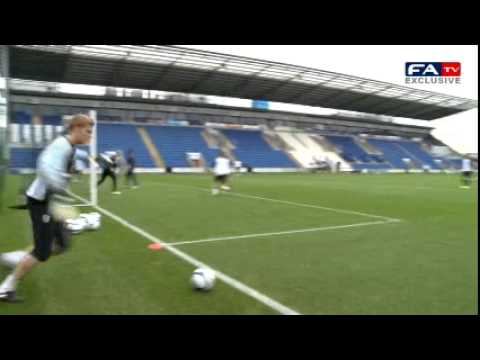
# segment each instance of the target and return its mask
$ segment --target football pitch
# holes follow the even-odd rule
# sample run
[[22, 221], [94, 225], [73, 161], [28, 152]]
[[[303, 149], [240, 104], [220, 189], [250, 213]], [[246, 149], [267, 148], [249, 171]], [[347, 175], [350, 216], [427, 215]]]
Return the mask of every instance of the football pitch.
[[[0, 314], [61, 314], [162, 315], [193, 314], [274, 315], [278, 314], [333, 315], [378, 314], [477, 314], [478, 278], [477, 240], [478, 187], [475, 180], [471, 189], [460, 189], [459, 174], [390, 174], [386, 175], [326, 174], [237, 174], [231, 180], [232, 192], [214, 196], [210, 193], [212, 180], [210, 175], [139, 175], [140, 189], [127, 189], [120, 178], [121, 195], [112, 195], [109, 178], [99, 189], [99, 209], [80, 208], [84, 211], [102, 211], [102, 228], [73, 236], [72, 250], [63, 256], [54, 257], [31, 273], [20, 286], [19, 293], [26, 301], [21, 304], [0, 304]], [[0, 215], [0, 252], [17, 250], [31, 245], [31, 229], [27, 211], [3, 209]], [[209, 266], [218, 272], [216, 285], [211, 292], [192, 291], [189, 281], [192, 272], [199, 264]], [[5, 205], [14, 205], [22, 179], [11, 175], [6, 182]], [[167, 243], [164, 251], [150, 251], [147, 246], [153, 242]], [[77, 194], [86, 196], [82, 183], [73, 186]], [[1, 281], [8, 273], [8, 269], [0, 268]]]

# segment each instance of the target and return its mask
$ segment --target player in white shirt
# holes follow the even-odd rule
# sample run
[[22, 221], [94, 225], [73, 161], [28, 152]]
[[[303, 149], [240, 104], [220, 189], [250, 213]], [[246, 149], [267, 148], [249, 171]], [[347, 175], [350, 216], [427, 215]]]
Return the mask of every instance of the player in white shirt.
[[224, 154], [220, 154], [215, 160], [214, 168], [213, 173], [214, 171], [214, 185], [212, 190], [212, 194], [215, 195], [219, 194], [220, 190], [225, 190], [227, 191], [231, 189], [227, 184], [229, 176], [232, 172], [231, 162]]
[[472, 181], [472, 168], [471, 161], [466, 155], [462, 160], [462, 175], [461, 180], [463, 185], [460, 186], [460, 188], [469, 189]]
[[242, 162], [237, 160], [237, 161], [234, 162], [234, 165], [236, 172], [240, 173], [242, 166]]

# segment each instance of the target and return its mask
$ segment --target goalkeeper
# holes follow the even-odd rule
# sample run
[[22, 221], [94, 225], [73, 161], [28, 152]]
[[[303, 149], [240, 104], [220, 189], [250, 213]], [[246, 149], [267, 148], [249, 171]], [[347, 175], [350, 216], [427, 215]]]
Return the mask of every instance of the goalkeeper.
[[68, 207], [61, 207], [58, 200], [65, 196], [70, 177], [69, 172], [75, 151], [75, 145], [88, 144], [92, 137], [93, 120], [85, 115], [75, 115], [70, 121], [66, 135], [59, 137], [43, 150], [38, 159], [37, 166], [36, 178], [26, 192], [28, 208], [32, 222], [34, 243], [33, 250], [23, 257], [11, 274], [0, 284], [0, 301], [17, 302], [16, 291], [18, 283], [39, 263], [47, 261], [52, 253], [52, 249], [56, 249], [56, 252], [61, 253], [67, 249], [70, 235], [64, 226], [64, 221], [71, 215]]

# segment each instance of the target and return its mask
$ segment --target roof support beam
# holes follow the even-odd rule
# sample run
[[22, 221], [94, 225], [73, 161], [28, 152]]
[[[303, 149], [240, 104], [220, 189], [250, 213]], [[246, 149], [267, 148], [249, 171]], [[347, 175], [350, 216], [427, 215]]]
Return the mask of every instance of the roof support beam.
[[[362, 86], [361, 85], [369, 82], [366, 81], [362, 81], [362, 82], [354, 84], [354, 85], [346, 87], [334, 92], [334, 93], [329, 95], [325, 97], [320, 98], [320, 99], [322, 103], [317, 105], [319, 106], [323, 106], [324, 103], [325, 105], [325, 101], [328, 105], [328, 101], [338, 96], [338, 95], [350, 92], [350, 90], [358, 86]], [[381, 91], [384, 90], [386, 89], [382, 89]]]
[[175, 66], [178, 61], [182, 59], [185, 54], [186, 53], [182, 53], [180, 56], [175, 59], [175, 60], [165, 67], [166, 68], [146, 86], [149, 89], [155, 89], [161, 82], [171, 69]]
[[277, 93], [280, 90], [291, 83], [292, 83], [292, 81], [298, 78], [302, 75], [308, 71], [304, 71], [302, 72], [297, 74], [285, 80], [280, 84], [273, 87], [255, 96], [261, 98], [262, 98], [268, 94], [270, 96]]
[[[363, 96], [359, 98], [349, 101], [348, 101], [345, 103], [341, 103], [336, 105], [338, 106], [347, 106], [362, 100], [371, 96], [371, 95], [375, 95], [386, 90], [394, 88], [392, 87], [394, 86], [390, 86], [383, 89], [370, 93], [366, 94]], [[408, 94], [418, 91], [416, 90], [413, 91], [406, 94]], [[372, 105], [375, 105], [379, 102], [377, 102]]]
[[318, 89], [329, 83], [342, 76], [343, 75], [338, 75], [326, 81], [320, 83], [316, 85], [310, 90], [304, 93], [302, 93], [298, 95], [295, 95], [293, 98], [286, 100], [290, 103], [298, 101], [313, 93]]
[[[258, 78], [258, 76], [268, 69], [274, 65], [267, 65], [259, 71], [251, 75], [246, 79], [242, 81], [238, 84], [228, 91], [230, 93], [235, 93], [243, 88], [244, 88], [250, 84], [250, 83]], [[225, 95], [223, 96], [227, 96], [229, 95]], [[231, 95], [234, 96], [233, 94]]]
[[[399, 104], [401, 105], [396, 105], [393, 107], [383, 109], [382, 111], [392, 112], [393, 111], [401, 108], [407, 106], [406, 104]], [[436, 96], [434, 93], [433, 95], [429, 95], [423, 98], [418, 99], [416, 103], [411, 103], [408, 105], [423, 105], [418, 101], [423, 100]], [[373, 111], [377, 111], [378, 110], [372, 109]]]
[[[434, 112], [438, 110], [432, 110], [431, 108], [427, 108], [427, 109], [424, 108], [419, 111], [414, 112], [409, 116], [414, 117], [420, 115], [427, 114], [425, 113]], [[438, 105], [434, 104], [429, 104], [430, 106], [434, 106], [438, 107]], [[451, 110], [451, 108], [445, 108], [446, 111]], [[448, 116], [447, 114], [446, 116]]]
[[223, 68], [228, 62], [228, 60], [221, 64], [210, 71], [206, 74], [199, 80], [193, 84], [190, 88], [185, 91], [188, 92], [195, 92], [199, 85], [204, 82], [207, 81], [215, 75], [219, 69]]
[[117, 80], [121, 79], [121, 75], [124, 69], [125, 65], [127, 65], [127, 60], [130, 54], [130, 52], [126, 52], [128, 53], [121, 59], [117, 61], [113, 67], [111, 75], [109, 82], [110, 86], [114, 86], [114, 85], [116, 81]]
[[70, 73], [71, 66], [72, 60], [72, 47], [71, 45], [69, 46], [68, 55], [66, 59], [66, 63], [64, 72], [63, 77], [63, 82], [66, 83], [68, 82], [68, 76]]

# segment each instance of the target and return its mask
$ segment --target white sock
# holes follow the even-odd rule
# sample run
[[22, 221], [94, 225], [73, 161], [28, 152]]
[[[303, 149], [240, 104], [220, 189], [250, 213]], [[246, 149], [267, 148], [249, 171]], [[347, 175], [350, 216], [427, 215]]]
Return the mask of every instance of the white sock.
[[4, 281], [0, 286], [0, 293], [2, 293], [15, 290], [17, 285], [17, 281], [14, 276], [13, 274], [9, 274]]
[[1, 265], [14, 269], [27, 253], [26, 251], [15, 251], [11, 252], [0, 254], [0, 265]]

